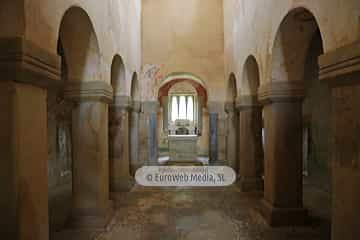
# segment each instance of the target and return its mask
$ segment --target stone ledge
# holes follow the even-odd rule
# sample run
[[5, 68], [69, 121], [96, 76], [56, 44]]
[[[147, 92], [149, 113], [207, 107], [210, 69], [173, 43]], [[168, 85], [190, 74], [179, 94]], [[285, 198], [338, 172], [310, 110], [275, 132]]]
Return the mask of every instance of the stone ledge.
[[[319, 73], [319, 78], [328, 82], [331, 86], [342, 85], [350, 85], [360, 81], [360, 78], [351, 76], [350, 75], [354, 73], [360, 73], [360, 41], [356, 42], [337, 49], [331, 52], [325, 54], [319, 57], [319, 64], [320, 68]], [[343, 78], [339, 79], [340, 75]]]
[[43, 49], [42, 49], [31, 42], [21, 37], [13, 37], [11, 38], [0, 38], [0, 70], [2, 73], [2, 79], [15, 81], [17, 82], [34, 85], [43, 88], [54, 88], [62, 86], [61, 77], [61, 57], [50, 53]]
[[260, 85], [258, 96], [259, 101], [264, 104], [274, 102], [286, 102], [299, 101], [303, 99], [305, 93], [303, 83], [299, 81], [272, 81], [274, 82], [267, 83], [261, 86]]
[[65, 98], [74, 101], [101, 101], [109, 104], [113, 102], [113, 92], [112, 87], [108, 84], [104, 82], [100, 81], [92, 81], [88, 82], [71, 82], [66, 85], [65, 90]]

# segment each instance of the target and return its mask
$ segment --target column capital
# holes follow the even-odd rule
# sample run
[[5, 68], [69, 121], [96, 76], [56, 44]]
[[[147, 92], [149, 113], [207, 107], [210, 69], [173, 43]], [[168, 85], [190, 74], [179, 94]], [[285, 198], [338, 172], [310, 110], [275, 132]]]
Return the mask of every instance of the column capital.
[[139, 101], [133, 101], [132, 104], [132, 111], [138, 113], [142, 112], [141, 111], [141, 102]]
[[236, 110], [236, 106], [234, 105], [237, 105], [233, 102], [229, 101], [230, 102], [225, 102], [225, 106], [224, 109], [225, 107], [225, 112], [229, 114], [232, 113], [234, 113]]
[[301, 101], [304, 97], [305, 92], [304, 89], [303, 82], [301, 81], [274, 81], [266, 83], [264, 85], [260, 86], [258, 93], [258, 98], [261, 103], [266, 104], [274, 102], [286, 102]]
[[156, 101], [143, 101], [141, 105], [141, 109], [143, 113], [157, 113], [159, 107], [159, 103]]
[[133, 102], [130, 96], [128, 96], [116, 95], [118, 96], [114, 96], [114, 101], [112, 105], [112, 107], [121, 108], [128, 111], [132, 108]]
[[258, 108], [262, 106], [261, 105], [258, 100], [258, 96], [256, 95], [241, 95], [237, 98], [236, 103], [236, 108], [240, 111], [246, 109], [254, 108]]
[[216, 114], [220, 114], [224, 112], [224, 102], [210, 101], [209, 101], [207, 105], [208, 105], [208, 109], [209, 113]]
[[356, 73], [360, 73], [360, 41], [355, 41], [357, 42], [352, 43], [325, 54], [319, 57], [319, 64], [320, 68], [319, 75], [320, 80], [327, 82], [332, 87], [336, 87], [340, 86], [349, 85], [360, 84], [360, 78]]
[[65, 87], [65, 91], [64, 95], [66, 99], [77, 102], [90, 101], [100, 101], [109, 104], [113, 102], [113, 91], [111, 85], [105, 82], [101, 81], [90, 81], [88, 82], [69, 82]]
[[0, 39], [0, 71], [2, 74], [2, 79], [28, 84], [43, 88], [57, 88], [62, 86], [61, 75], [61, 57], [55, 54], [49, 52], [36, 45], [23, 37], [5, 37]]

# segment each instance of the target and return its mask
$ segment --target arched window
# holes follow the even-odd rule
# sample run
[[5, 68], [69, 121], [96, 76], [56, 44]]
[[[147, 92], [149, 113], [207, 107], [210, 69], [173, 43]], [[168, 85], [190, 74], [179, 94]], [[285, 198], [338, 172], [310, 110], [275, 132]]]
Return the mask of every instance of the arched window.
[[184, 96], [180, 96], [179, 107], [179, 119], [184, 119], [182, 120], [186, 119], [187, 110], [186, 101], [186, 97]]
[[170, 111], [171, 115], [171, 121], [175, 122], [177, 120], [188, 120], [193, 122], [196, 119], [194, 118], [195, 112], [194, 114], [195, 108], [195, 103], [194, 96], [192, 95], [175, 95], [171, 96], [171, 101], [170, 105], [171, 109]]
[[194, 103], [193, 96], [188, 96], [187, 99], [187, 119], [191, 121], [194, 121]]
[[179, 108], [178, 103], [178, 98], [175, 96], [172, 97], [171, 113], [171, 117], [172, 121], [173, 121], [177, 120], [179, 116], [179, 111], [178, 113]]

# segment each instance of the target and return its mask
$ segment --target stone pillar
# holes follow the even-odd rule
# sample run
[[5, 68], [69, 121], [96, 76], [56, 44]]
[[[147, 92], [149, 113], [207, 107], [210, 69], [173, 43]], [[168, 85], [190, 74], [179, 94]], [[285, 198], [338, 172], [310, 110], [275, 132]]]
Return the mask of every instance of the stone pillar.
[[259, 92], [259, 100], [264, 103], [265, 137], [265, 175], [264, 198], [262, 202], [262, 214], [271, 226], [298, 225], [304, 224], [306, 213], [303, 207], [302, 192], [302, 103], [304, 92], [302, 82], [291, 81], [287, 82], [272, 82], [260, 87]]
[[129, 127], [130, 123], [130, 110], [132, 103], [130, 97], [124, 96], [115, 96], [114, 104], [110, 105], [109, 111], [109, 115], [111, 119], [109, 119], [109, 150], [110, 172], [110, 192], [114, 193], [118, 192], [129, 191], [132, 187], [134, 182], [130, 174], [130, 143], [129, 145], [130, 137], [130, 131]]
[[157, 129], [157, 117], [158, 105], [159, 105], [157, 101], [151, 101], [142, 103], [141, 130], [141, 138], [140, 143], [143, 150], [141, 153], [142, 163], [149, 165], [158, 165], [158, 152]]
[[209, 154], [209, 162], [211, 165], [215, 165], [217, 163], [218, 157], [218, 113], [209, 113], [209, 136], [210, 134], [209, 149], [210, 153]]
[[259, 191], [263, 189], [262, 169], [263, 161], [262, 131], [262, 108], [257, 100], [257, 96], [240, 96], [238, 105], [239, 113], [239, 124], [240, 128], [239, 143], [240, 148], [239, 152], [241, 157], [240, 166], [240, 184], [241, 190], [245, 192], [254, 191]]
[[141, 104], [142, 103], [134, 101], [133, 104], [131, 113], [130, 130], [130, 172], [133, 177], [136, 171], [136, 170], [142, 166], [139, 162], [139, 125], [141, 108]]
[[202, 135], [203, 129], [203, 98], [202, 96], [198, 96], [197, 98], [198, 100], [197, 111], [198, 109], [197, 114], [197, 120], [198, 126], [197, 124], [198, 131], [198, 135]]
[[358, 239], [360, 235], [360, 228], [359, 226], [360, 218], [360, 140], [359, 136], [360, 130], [360, 110], [359, 106], [360, 100], [360, 41], [359, 41], [321, 56], [319, 61], [320, 65], [320, 79], [328, 83], [332, 89], [332, 94], [331, 133], [330, 142], [332, 170], [332, 240], [342, 240], [340, 239], [354, 240]]
[[167, 96], [163, 96], [162, 99], [163, 118], [163, 131], [166, 133], [168, 133], [168, 127], [169, 115], [168, 117], [169, 113], [169, 105], [168, 107], [169, 101], [169, 97]]
[[228, 163], [229, 166], [233, 168], [237, 173], [239, 169], [238, 166], [237, 156], [238, 156], [237, 152], [238, 136], [237, 138], [238, 126], [238, 113], [234, 102], [229, 102], [225, 104], [225, 110], [227, 114], [227, 125], [226, 144], [227, 150], [226, 159]]
[[80, 82], [70, 81], [65, 90], [65, 98], [76, 103], [75, 107], [72, 114], [72, 131], [73, 153], [73, 194], [71, 218], [69, 224], [73, 227], [91, 227], [102, 228], [106, 226], [110, 219], [112, 214], [111, 204], [109, 200], [109, 172], [108, 149], [108, 105], [112, 102], [113, 96], [111, 86], [102, 81]]
[[0, 153], [1, 157], [0, 178], [0, 209], [1, 213], [0, 224], [0, 231], [1, 239], [12, 240], [26, 240], [30, 239], [45, 240], [49, 239], [48, 204], [48, 171], [47, 124], [47, 88], [60, 84], [60, 58], [47, 52], [30, 42], [22, 38], [1, 38], [0, 43], [0, 106], [1, 110], [0, 119]]

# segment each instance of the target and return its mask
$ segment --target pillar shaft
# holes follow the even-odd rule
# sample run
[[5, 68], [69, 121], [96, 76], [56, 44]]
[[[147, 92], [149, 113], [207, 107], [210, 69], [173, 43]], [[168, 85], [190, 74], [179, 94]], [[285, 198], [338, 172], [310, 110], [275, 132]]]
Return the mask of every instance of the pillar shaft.
[[74, 227], [105, 227], [109, 221], [111, 216], [111, 205], [109, 199], [109, 172], [108, 149], [108, 104], [112, 99], [112, 92], [110, 86], [102, 82], [71, 83], [66, 87], [65, 97], [78, 103], [73, 110], [72, 121], [73, 164], [73, 188], [72, 213], [70, 221], [70, 225]]
[[137, 169], [141, 167], [141, 165], [139, 162], [139, 147], [138, 149], [139, 143], [139, 134], [140, 114], [141, 106], [139, 102], [134, 102], [131, 113], [130, 128], [130, 172], [133, 177]]
[[47, 136], [47, 88], [56, 86], [60, 76], [60, 57], [48, 53], [32, 43], [20, 37], [0, 38], [0, 71], [1, 75], [0, 84], [0, 153], [1, 157], [0, 178], [0, 210], [2, 214], [0, 221], [0, 231], [1, 239], [10, 240], [26, 240], [30, 239], [45, 240], [49, 239], [48, 202], [48, 159]]
[[2, 167], [0, 168], [1, 184], [0, 190], [1, 196], [0, 204], [3, 215], [0, 221], [1, 229], [1, 233], [4, 239], [48, 239], [48, 202], [47, 169], [47, 139], [46, 118], [47, 114], [46, 91], [29, 85], [9, 82], [0, 84], [1, 108], [2, 108], [0, 132], [1, 132], [0, 149], [2, 157]]
[[130, 147], [129, 143], [130, 139], [130, 131], [129, 127], [130, 121], [130, 110], [131, 102], [130, 98], [126, 97], [115, 97], [115, 104], [110, 107], [110, 117], [111, 115], [109, 132], [110, 150], [110, 192], [117, 192], [126, 191], [130, 190], [133, 184], [130, 173]]
[[237, 138], [238, 122], [238, 115], [237, 108], [236, 110], [233, 102], [230, 103], [226, 103], [226, 105], [225, 109], [227, 113], [227, 126], [228, 126], [226, 138], [227, 154], [227, 160], [230, 167], [234, 169], [234, 171], [238, 172], [239, 168], [237, 160], [237, 156], [238, 156], [237, 152], [238, 136]]
[[255, 96], [243, 96], [240, 98], [239, 111], [239, 120], [240, 132], [239, 141], [240, 147], [239, 149], [241, 158], [240, 165], [240, 185], [243, 192], [251, 191], [262, 190], [263, 186], [262, 173], [263, 158], [262, 139], [262, 108], [258, 103]]
[[142, 112], [140, 116], [139, 139], [139, 143], [140, 147], [139, 152], [139, 159], [142, 164], [151, 165], [158, 165], [158, 148], [157, 129], [158, 105], [159, 105], [157, 101], [149, 101], [147, 102], [142, 102]]
[[265, 138], [265, 177], [264, 196], [262, 213], [271, 226], [275, 226], [304, 224], [306, 214], [302, 202], [302, 100], [303, 93], [302, 86], [291, 82], [274, 82], [262, 87], [260, 98], [264, 102]]

